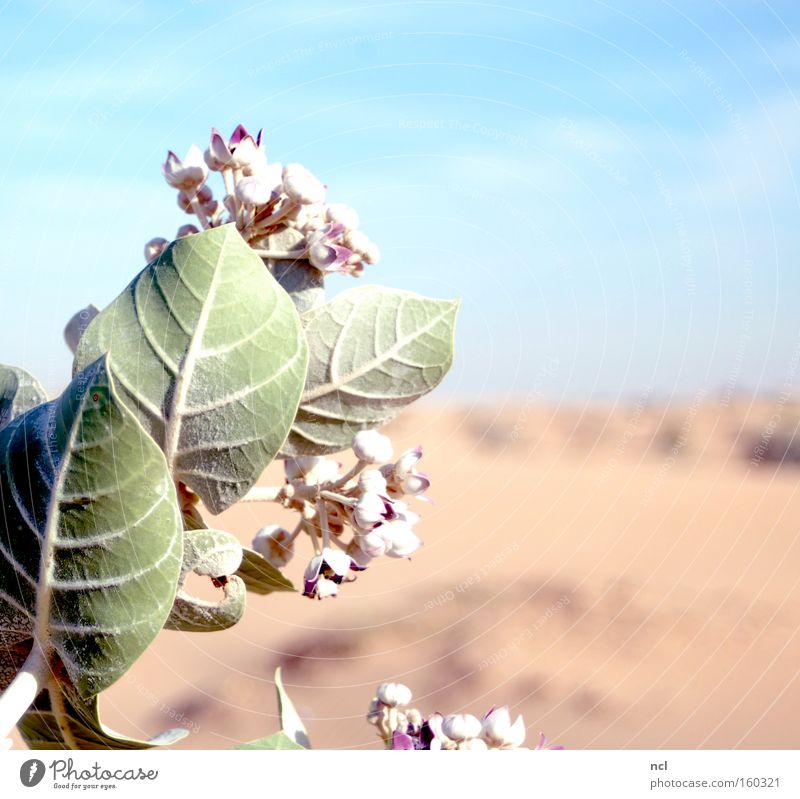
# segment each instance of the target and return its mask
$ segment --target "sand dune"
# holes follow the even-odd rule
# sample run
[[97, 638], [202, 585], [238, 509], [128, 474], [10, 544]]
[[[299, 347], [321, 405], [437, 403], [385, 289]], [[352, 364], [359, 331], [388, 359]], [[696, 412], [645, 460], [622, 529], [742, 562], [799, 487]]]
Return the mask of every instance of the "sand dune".
[[[426, 544], [413, 561], [379, 562], [333, 600], [318, 604], [294, 594], [252, 598], [245, 620], [230, 631], [208, 635], [163, 633], [155, 645], [103, 699], [108, 724], [129, 734], [152, 734], [167, 726], [187, 726], [193, 731], [185, 746], [217, 748], [272, 732], [278, 727], [271, 675], [279, 664], [317, 747], [376, 747], [363, 715], [377, 683], [390, 679], [408, 683], [422, 709], [482, 711], [493, 704], [509, 704], [525, 717], [531, 737], [541, 729], [565, 747], [794, 748], [800, 743], [800, 635], [800, 507], [792, 446], [800, 410], [786, 401], [712, 397], [701, 393], [681, 404], [633, 402], [628, 406], [556, 408], [521, 404], [424, 408], [408, 413], [390, 428], [398, 449], [423, 441], [436, 504], [425, 507], [419, 530]], [[261, 524], [282, 519], [270, 505], [234, 507], [215, 522], [247, 542]], [[287, 570], [294, 579], [301, 574], [306, 555], [299, 555]], [[281, 477], [273, 466], [263, 482]]]

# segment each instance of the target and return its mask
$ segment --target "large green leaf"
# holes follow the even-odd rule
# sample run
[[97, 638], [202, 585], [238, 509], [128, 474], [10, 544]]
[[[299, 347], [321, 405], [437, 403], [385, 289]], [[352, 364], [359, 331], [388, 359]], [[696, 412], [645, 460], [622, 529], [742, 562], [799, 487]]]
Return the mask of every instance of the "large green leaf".
[[74, 365], [77, 371], [106, 351], [112, 351], [114, 373], [124, 399], [164, 451], [173, 477], [195, 491], [214, 514], [222, 511], [246, 493], [281, 447], [297, 410], [306, 371], [307, 351], [297, 311], [290, 299], [231, 224], [177, 240], [135, 278], [125, 291], [90, 324], [79, 344]]
[[138, 750], [170, 745], [186, 737], [188, 729], [170, 729], [148, 740], [131, 739], [108, 729], [99, 719], [98, 698], [93, 697], [85, 701], [64, 697], [62, 707], [57, 714], [53, 708], [48, 692], [43, 692], [37, 699], [33, 707], [23, 718], [18, 725], [19, 730], [30, 749], [65, 749], [76, 748], [82, 750], [95, 749]]
[[0, 622], [1, 642], [11, 642], [11, 647], [0, 647], [0, 690], [5, 688], [25, 653], [36, 646], [44, 655], [48, 668], [44, 679], [51, 709], [59, 720], [67, 718], [69, 702], [84, 703], [117, 680], [146, 649], [163, 626], [174, 600], [181, 565], [182, 525], [176, 494], [163, 454], [128, 409], [119, 400], [104, 357], [80, 372], [58, 399], [35, 408], [11, 421], [0, 433]]
[[0, 427], [4, 426], [13, 418], [38, 405], [47, 401], [47, 396], [45, 390], [37, 380], [28, 373], [21, 369], [16, 367], [0, 364]]
[[313, 310], [304, 317], [310, 353], [307, 381], [300, 408], [282, 452], [287, 457], [328, 454], [348, 448], [356, 431], [381, 425], [394, 417], [406, 406], [438, 385], [452, 364], [454, 327], [459, 303], [455, 301], [428, 299], [409, 292], [367, 286], [347, 291], [329, 303]]
[[[183, 564], [176, 597], [166, 625], [167, 629], [191, 632], [206, 632], [226, 629], [237, 623], [244, 613], [246, 601], [246, 588], [242, 580], [234, 575], [242, 560], [242, 546], [235, 537], [226, 532], [208, 529], [184, 532], [184, 547]], [[223, 598], [215, 602], [194, 597], [185, 591], [185, 580], [190, 572], [215, 579], [223, 594]]]

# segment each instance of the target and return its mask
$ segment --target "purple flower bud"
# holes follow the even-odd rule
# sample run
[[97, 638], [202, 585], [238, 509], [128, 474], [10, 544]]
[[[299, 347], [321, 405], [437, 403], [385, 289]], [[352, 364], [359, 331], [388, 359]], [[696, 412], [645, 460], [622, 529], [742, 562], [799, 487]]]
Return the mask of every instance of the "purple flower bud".
[[147, 242], [144, 248], [144, 254], [146, 262], [149, 263], [159, 257], [167, 247], [169, 243], [165, 238], [153, 238]]
[[176, 239], [199, 233], [199, 229], [193, 224], [186, 224], [181, 226], [178, 230], [176, 234]]
[[208, 171], [201, 152], [195, 145], [191, 145], [185, 157], [182, 161], [174, 152], [170, 151], [162, 168], [165, 179], [171, 187], [185, 191], [196, 189], [204, 183], [207, 177]]
[[294, 163], [285, 166], [283, 170], [283, 180], [284, 190], [291, 199], [304, 204], [321, 202], [325, 199], [326, 190], [324, 185], [308, 170], [300, 164]]
[[364, 430], [358, 432], [354, 437], [352, 443], [352, 448], [357, 458], [368, 463], [378, 463], [387, 461], [393, 456], [393, 448], [391, 440], [386, 436], [374, 430]]
[[273, 566], [280, 569], [286, 566], [294, 556], [294, 541], [290, 539], [291, 535], [289, 531], [279, 525], [269, 525], [261, 529], [256, 535], [252, 543], [252, 548]]
[[244, 205], [253, 206], [262, 206], [268, 204], [272, 198], [272, 186], [260, 178], [251, 176], [243, 178], [237, 182], [235, 191], [237, 197]]

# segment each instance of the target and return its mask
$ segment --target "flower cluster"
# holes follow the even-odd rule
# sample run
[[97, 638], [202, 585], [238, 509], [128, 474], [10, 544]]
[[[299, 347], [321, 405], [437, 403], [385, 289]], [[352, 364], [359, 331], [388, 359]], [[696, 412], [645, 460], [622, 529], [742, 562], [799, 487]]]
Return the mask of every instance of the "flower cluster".
[[[376, 264], [381, 257], [378, 248], [359, 228], [359, 218], [355, 210], [343, 204], [326, 202], [327, 187], [302, 165], [294, 163], [283, 166], [279, 162], [268, 163], [261, 130], [255, 138], [240, 124], [227, 140], [214, 128], [205, 153], [192, 144], [183, 160], [170, 150], [162, 167], [165, 181], [178, 192], [178, 207], [196, 218], [197, 224], [187, 224], [180, 227], [175, 238], [191, 235], [204, 229], [234, 222], [246, 241], [267, 261], [305, 260], [323, 273], [338, 272], [357, 276], [363, 273], [365, 264]], [[154, 238], [145, 245], [145, 257], [148, 262], [159, 256], [169, 242], [165, 238]], [[225, 192], [221, 200], [216, 199], [208, 182], [210, 172], [220, 172]]]
[[347, 473], [341, 474], [341, 464], [334, 460], [322, 457], [304, 457], [285, 461], [286, 484], [271, 497], [300, 513], [302, 517], [292, 533], [279, 525], [270, 525], [260, 530], [253, 540], [253, 549], [278, 569], [284, 567], [293, 557], [296, 538], [304, 531], [310, 538], [315, 552], [304, 573], [304, 596], [320, 599], [336, 596], [342, 583], [355, 579], [354, 573], [365, 569], [377, 557], [408, 558], [423, 544], [413, 529], [420, 517], [409, 508], [405, 500], [411, 496], [422, 500], [430, 484], [429, 478], [416, 467], [423, 455], [421, 447], [410, 449], [393, 462], [393, 445], [387, 436], [372, 430], [358, 432], [351, 443], [357, 462]]
[[[368, 722], [376, 727], [387, 748], [395, 750], [464, 750], [517, 749], [524, 748], [526, 733], [522, 715], [512, 722], [508, 707], [491, 708], [481, 719], [469, 714], [448, 714], [434, 713], [426, 718], [417, 708], [409, 707], [412, 697], [410, 689], [400, 683], [383, 683], [378, 688], [370, 706], [367, 716]], [[545, 734], [541, 733], [536, 749], [564, 749], [560, 746], [549, 746]]]

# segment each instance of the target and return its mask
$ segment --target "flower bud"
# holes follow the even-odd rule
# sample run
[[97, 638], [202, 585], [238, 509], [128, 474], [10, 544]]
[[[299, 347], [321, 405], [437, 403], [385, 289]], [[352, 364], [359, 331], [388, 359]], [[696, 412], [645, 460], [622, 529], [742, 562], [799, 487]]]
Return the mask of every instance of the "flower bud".
[[442, 730], [449, 739], [459, 742], [476, 738], [480, 735], [482, 727], [480, 720], [471, 714], [451, 714], [444, 717], [442, 724]]
[[159, 257], [167, 247], [169, 243], [165, 238], [154, 238], [147, 242], [144, 248], [144, 254], [146, 262], [149, 263]]
[[334, 223], [341, 223], [345, 228], [352, 229], [358, 228], [359, 224], [359, 218], [357, 212], [352, 208], [342, 203], [335, 203], [327, 206], [325, 210], [325, 218], [327, 222]]
[[286, 165], [283, 170], [283, 182], [284, 190], [291, 199], [304, 204], [322, 202], [325, 197], [326, 190], [324, 185], [308, 170], [300, 164], [295, 163]]
[[393, 449], [391, 441], [387, 436], [379, 433], [375, 430], [364, 430], [359, 432], [353, 437], [352, 448], [356, 456], [361, 460], [371, 464], [387, 461], [393, 456]]
[[388, 682], [380, 684], [376, 692], [377, 699], [384, 705], [391, 707], [405, 706], [412, 700], [412, 692], [408, 687], [402, 684]]
[[367, 469], [360, 474], [358, 482], [359, 488], [363, 493], [370, 493], [386, 495], [387, 485], [387, 481], [379, 469]]
[[204, 154], [204, 158], [205, 162], [210, 169], [216, 171], [220, 171], [226, 168], [230, 165], [231, 155], [230, 149], [220, 133], [216, 128], [212, 128], [212, 131], [209, 145]]
[[182, 190], [194, 190], [203, 184], [207, 178], [208, 170], [202, 153], [196, 145], [191, 145], [184, 159], [180, 159], [174, 152], [168, 150], [168, 156], [162, 167], [163, 174], [168, 184], [174, 188]]
[[272, 187], [265, 181], [258, 177], [245, 177], [238, 181], [235, 191], [239, 201], [248, 206], [263, 206], [270, 202], [272, 195]]
[[199, 229], [193, 224], [185, 224], [179, 228], [176, 234], [176, 239], [199, 233]]
[[284, 528], [278, 525], [269, 525], [261, 529], [253, 539], [252, 548], [261, 555], [273, 566], [279, 569], [285, 567], [294, 556], [294, 541], [290, 539], [291, 534]]
[[520, 714], [512, 725], [509, 708], [504, 706], [490, 711], [483, 719], [481, 736], [487, 744], [495, 748], [519, 748], [524, 743], [526, 732], [523, 720]]

